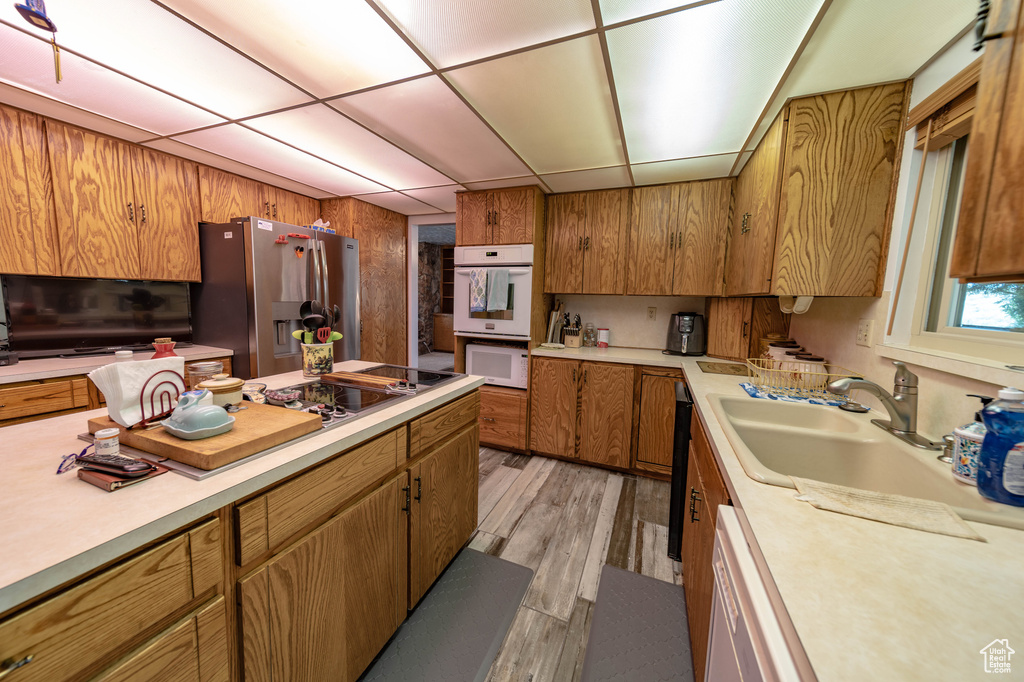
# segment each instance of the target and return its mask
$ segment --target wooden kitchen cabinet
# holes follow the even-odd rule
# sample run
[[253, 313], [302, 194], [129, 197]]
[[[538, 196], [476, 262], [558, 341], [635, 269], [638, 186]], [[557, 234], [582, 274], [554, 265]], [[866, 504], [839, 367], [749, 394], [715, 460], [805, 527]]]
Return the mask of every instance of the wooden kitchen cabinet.
[[966, 281], [991, 281], [1024, 280], [1024, 242], [1021, 238], [1020, 217], [1024, 212], [1024, 134], [1019, 123], [1024, 119], [1024, 3], [1020, 0], [993, 0], [985, 27], [986, 44], [978, 86], [961, 206], [950, 266], [950, 275]]
[[52, 183], [47, 154], [43, 119], [39, 116], [0, 105], [0, 274], [60, 275], [59, 250], [55, 220]]
[[409, 581], [408, 604], [410, 609], [415, 606], [445, 568], [468, 541], [477, 525], [479, 449], [479, 428], [474, 420], [418, 460], [409, 470], [410, 503], [409, 530]]
[[229, 222], [233, 218], [243, 216], [263, 216], [264, 208], [261, 199], [260, 183], [255, 181], [207, 166], [199, 166], [201, 216], [202, 222], [221, 223]]
[[480, 387], [480, 441], [482, 445], [507, 450], [525, 451], [527, 447], [526, 437], [527, 431], [527, 392], [522, 389], [485, 385]]
[[0, 427], [29, 421], [33, 421], [63, 414], [90, 409], [90, 401], [88, 387], [89, 380], [83, 376], [26, 381], [0, 385]]
[[759, 341], [770, 333], [778, 333], [788, 336], [792, 315], [782, 313], [777, 299], [766, 297], [741, 297], [737, 298], [708, 298], [707, 303], [707, 315], [708, 339], [706, 354], [711, 357], [735, 360], [741, 362], [760, 355]]
[[626, 265], [628, 253], [630, 189], [619, 189], [548, 196], [547, 221], [547, 249], [545, 263], [545, 291], [553, 293], [611, 294], [625, 294]]
[[264, 203], [264, 211], [269, 213], [271, 219], [277, 221], [299, 226], [312, 225], [320, 216], [320, 202], [312, 198], [280, 188], [269, 185], [261, 185]]
[[456, 242], [457, 246], [476, 245], [526, 244], [534, 242], [535, 222], [543, 220], [543, 195], [536, 186], [472, 192], [457, 193], [456, 220]]
[[629, 468], [630, 444], [632, 433], [633, 374], [631, 366], [540, 357], [533, 357], [531, 370], [530, 441], [532, 451], [568, 458], [576, 458], [589, 463], [625, 469]]
[[671, 474], [674, 443], [676, 401], [675, 384], [683, 380], [681, 372], [667, 373], [660, 369], [655, 373], [651, 373], [645, 368], [640, 377], [640, 392], [638, 409], [637, 430], [636, 468], [664, 475]]
[[135, 190], [140, 266], [140, 275], [143, 279], [197, 282], [201, 280], [198, 227], [200, 216], [199, 186], [197, 164], [175, 157], [139, 147], [132, 147], [132, 162]]
[[627, 294], [654, 295], [716, 295], [721, 294], [729, 207], [733, 183], [732, 179], [724, 179], [637, 188], [633, 190], [632, 213], [630, 235]]
[[737, 179], [725, 274], [725, 292], [728, 296], [761, 294], [835, 296], [879, 296], [895, 196], [895, 181], [903, 139], [902, 123], [906, 115], [908, 84], [900, 82], [794, 99], [777, 117]]
[[[123, 657], [149, 639], [175, 622], [181, 612], [201, 598], [210, 598], [223, 579], [221, 528], [218, 519], [211, 519], [54, 595], [29, 609], [0, 622], [0, 661], [19, 661], [32, 654], [33, 659], [10, 676], [13, 681], [26, 682], [90, 678], [113, 665], [115, 670]], [[199, 657], [227, 660], [226, 639], [214, 635], [197, 643]], [[221, 623], [216, 622], [216, 611], [206, 632], [214, 634], [222, 626], [223, 614]], [[211, 675], [208, 679], [226, 679]]]
[[399, 479], [394, 479], [305, 537], [259, 569], [239, 581], [242, 665], [245, 680], [295, 679], [344, 681], [356, 679], [399, 626], [405, 605], [400, 541], [405, 517]]
[[729, 496], [701, 422], [696, 412], [691, 422], [691, 439], [686, 484], [689, 491], [688, 507], [683, 521], [681, 558], [695, 681], [702, 682], [705, 668], [714, 584], [712, 561], [718, 505], [730, 504]]

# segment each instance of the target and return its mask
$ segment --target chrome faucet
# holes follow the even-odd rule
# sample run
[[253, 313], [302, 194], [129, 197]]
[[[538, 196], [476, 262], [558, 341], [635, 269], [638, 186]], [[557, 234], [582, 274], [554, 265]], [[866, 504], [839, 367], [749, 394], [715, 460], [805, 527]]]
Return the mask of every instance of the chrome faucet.
[[884, 388], [868, 380], [849, 378], [839, 379], [828, 384], [827, 390], [834, 394], [846, 396], [853, 390], [865, 390], [878, 398], [889, 413], [890, 420], [873, 419], [872, 423], [902, 440], [916, 447], [932, 450], [942, 450], [943, 444], [928, 440], [916, 432], [918, 389], [918, 377], [907, 368], [903, 362], [894, 361], [893, 365], [897, 368], [895, 373], [893, 394], [889, 394]]

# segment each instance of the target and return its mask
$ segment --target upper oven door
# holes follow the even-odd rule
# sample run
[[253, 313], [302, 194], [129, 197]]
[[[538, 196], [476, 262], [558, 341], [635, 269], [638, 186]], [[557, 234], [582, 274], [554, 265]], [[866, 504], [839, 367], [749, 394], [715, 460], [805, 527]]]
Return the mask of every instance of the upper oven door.
[[508, 268], [508, 281], [507, 304], [505, 310], [471, 312], [470, 289], [471, 275], [474, 270], [486, 271], [488, 275], [499, 268], [486, 268], [456, 267], [455, 272], [454, 311], [454, 328], [458, 332], [486, 335], [498, 335], [528, 338], [530, 334], [530, 313], [532, 278], [532, 266], [514, 266]]

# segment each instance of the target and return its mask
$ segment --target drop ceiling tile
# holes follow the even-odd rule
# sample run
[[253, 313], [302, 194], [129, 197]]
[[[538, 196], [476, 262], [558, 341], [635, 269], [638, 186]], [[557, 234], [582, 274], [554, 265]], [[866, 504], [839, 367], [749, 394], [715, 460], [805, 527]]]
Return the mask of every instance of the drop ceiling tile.
[[141, 143], [143, 146], [187, 159], [233, 173], [317, 199], [332, 198], [335, 194], [300, 183], [218, 155], [178, 141], [163, 138]]
[[528, 175], [529, 170], [456, 94], [439, 77], [431, 76], [330, 101], [331, 105], [459, 182]]
[[379, 4], [431, 60], [435, 65], [442, 68], [529, 46], [596, 28], [590, 0], [486, 0], [441, 0], [437, 2], [424, 2], [420, 0], [376, 0]]
[[410, 188], [450, 184], [451, 179], [398, 148], [374, 133], [349, 120], [333, 109], [323, 105], [316, 104], [262, 117], [246, 120], [245, 125], [369, 178], [387, 187], [400, 190]]
[[[599, 0], [603, 23], [606, 27], [620, 22], [639, 18], [660, 12], [696, 4], [693, 0]], [[707, 0], [698, 0], [703, 3]]]
[[597, 37], [589, 36], [452, 71], [445, 74], [470, 103], [519, 154], [536, 173], [549, 173], [618, 165], [622, 165], [625, 161], [600, 45]]
[[342, 196], [369, 191], [378, 191], [386, 189], [378, 184], [255, 132], [234, 124], [181, 135], [174, 138], [180, 141], [260, 169]]
[[226, 120], [66, 51], [61, 54], [62, 81], [58, 84], [55, 77], [51, 46], [48, 42], [0, 23], [0, 81], [78, 108], [160, 135], [220, 123]]
[[[226, 117], [235, 118], [305, 102], [311, 99], [294, 87], [247, 58], [195, 28], [155, 3], [135, 0], [105, 0], [100, 8], [96, 3], [73, 0], [51, 0], [47, 5], [48, 14], [58, 27], [57, 39], [60, 46], [85, 55], [96, 61]], [[16, 25], [27, 25], [9, 3], [0, 8], [0, 17]]]
[[460, 185], [450, 185], [443, 187], [436, 187], [407, 190], [403, 193], [432, 206], [444, 212], [456, 212], [456, 192], [466, 189]]
[[603, 168], [544, 175], [540, 177], [554, 193], [626, 187], [631, 186], [631, 180], [626, 165], [608, 168]]
[[636, 185], [645, 185], [715, 178], [728, 176], [739, 154], [734, 153], [720, 155], [664, 161], [631, 166]]
[[305, 1], [300, 6], [274, 0], [163, 0], [166, 5], [304, 89], [323, 98], [428, 72], [429, 67], [401, 37], [365, 2], [338, 2], [334, 0]]
[[740, 148], [790, 62], [823, 0], [780, 0], [768, 3], [757, 0], [725, 0], [608, 31], [607, 40], [631, 163], [726, 153]]
[[153, 133], [65, 104], [41, 95], [0, 82], [0, 101], [8, 105], [53, 118], [103, 134], [134, 142], [152, 138]]
[[463, 183], [467, 190], [477, 191], [481, 190], [496, 189], [511, 187], [542, 185], [541, 180], [535, 176], [524, 176], [526, 177], [510, 178], [478, 182], [471, 182]]
[[425, 215], [439, 213], [437, 209], [398, 192], [386, 192], [382, 193], [357, 195], [357, 199], [406, 215]]

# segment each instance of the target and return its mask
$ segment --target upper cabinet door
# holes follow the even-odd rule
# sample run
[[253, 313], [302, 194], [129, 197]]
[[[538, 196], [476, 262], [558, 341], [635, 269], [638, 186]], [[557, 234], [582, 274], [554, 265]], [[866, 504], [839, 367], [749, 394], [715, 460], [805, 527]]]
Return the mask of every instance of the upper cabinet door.
[[181, 281], [201, 281], [199, 250], [198, 225], [200, 215], [199, 204], [198, 172], [196, 164], [179, 158], [141, 148], [132, 148], [134, 175], [137, 182], [137, 218], [142, 279]]
[[220, 223], [229, 222], [233, 217], [248, 216], [264, 217], [265, 208], [261, 193], [260, 183], [252, 180], [206, 166], [200, 166], [200, 192], [202, 221], [207, 222]]
[[725, 279], [725, 295], [764, 294], [770, 292], [775, 244], [782, 145], [785, 138], [787, 112], [783, 111], [771, 126], [738, 177], [735, 190], [735, 204], [732, 212]]
[[48, 165], [42, 119], [34, 115], [0, 106], [0, 274], [60, 275], [54, 219], [52, 187]]
[[465, 192], [457, 194], [456, 223], [456, 243], [461, 246], [470, 245], [485, 245], [490, 243], [490, 213], [488, 203], [488, 192]]
[[127, 145], [115, 139], [99, 136], [83, 130], [48, 121], [46, 125], [51, 169], [53, 174], [57, 226], [61, 242], [62, 275], [83, 277], [140, 279], [140, 270], [136, 217], [138, 212], [132, 180], [130, 151]]
[[961, 208], [950, 267], [950, 276], [974, 280], [1024, 279], [1024, 241], [1021, 237], [1021, 216], [1024, 212], [1024, 133], [1020, 125], [1024, 117], [1024, 3], [1019, 0], [993, 0], [985, 31], [988, 41], [984, 52], [970, 142]]
[[673, 290], [673, 295], [706, 296], [721, 295], [724, 287], [723, 275], [728, 229], [729, 211], [733, 185], [733, 179], [724, 179], [689, 183], [688, 202], [679, 205], [680, 217], [673, 256], [675, 260]]
[[319, 202], [315, 199], [283, 189], [275, 188], [275, 203], [271, 206], [272, 214], [277, 216], [275, 220], [299, 226], [310, 225], [320, 217]]
[[904, 133], [906, 83], [901, 82], [796, 99], [790, 105], [779, 206], [772, 293], [783, 295], [852, 296], [878, 296], [892, 213], [893, 178]]
[[586, 228], [583, 234], [583, 279], [582, 294], [626, 294], [626, 274], [628, 258], [630, 194], [629, 188], [587, 193], [585, 206]]
[[355, 199], [353, 237], [359, 240], [361, 336], [361, 360], [366, 361], [405, 365], [407, 357], [406, 307], [406, 217], [401, 214]]
[[580, 193], [553, 195], [548, 198], [548, 219], [547, 252], [545, 256], [545, 291], [552, 293], [581, 293], [584, 268], [584, 224], [586, 219], [585, 204], [585, 195]]
[[517, 188], [490, 192], [491, 226], [491, 244], [527, 244], [533, 242], [534, 222], [535, 217], [537, 192], [534, 188]]
[[632, 215], [629, 246], [630, 253], [626, 294], [655, 295], [670, 295], [672, 291], [672, 274], [673, 262], [670, 251], [675, 244], [680, 188], [680, 184], [637, 188], [633, 190]]

